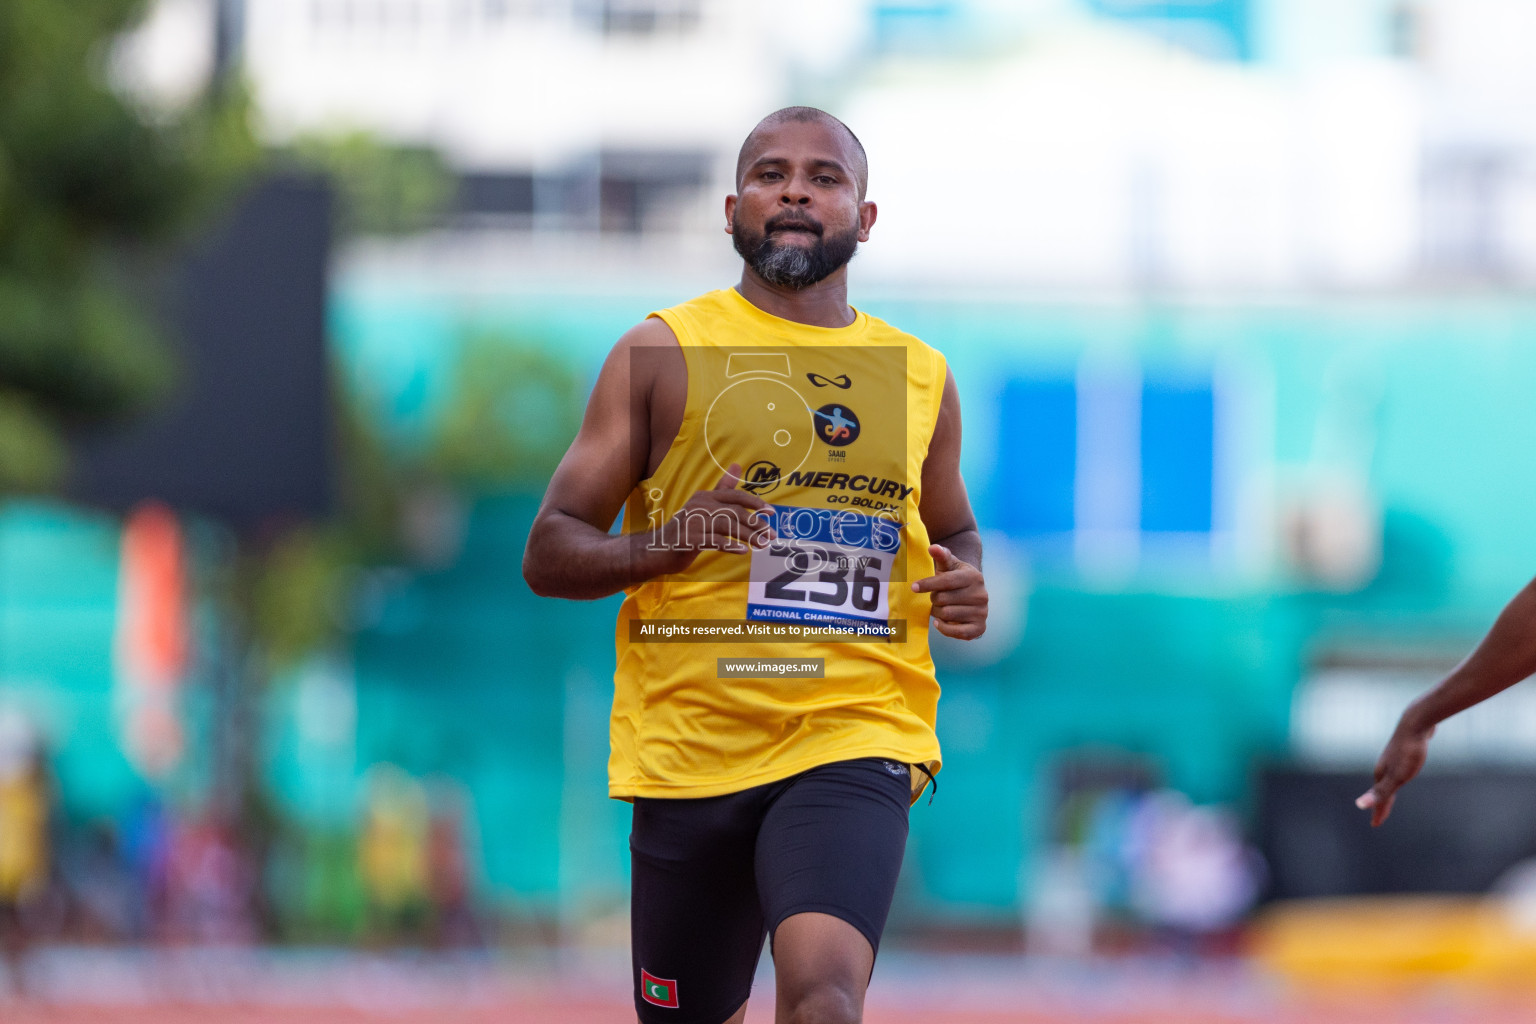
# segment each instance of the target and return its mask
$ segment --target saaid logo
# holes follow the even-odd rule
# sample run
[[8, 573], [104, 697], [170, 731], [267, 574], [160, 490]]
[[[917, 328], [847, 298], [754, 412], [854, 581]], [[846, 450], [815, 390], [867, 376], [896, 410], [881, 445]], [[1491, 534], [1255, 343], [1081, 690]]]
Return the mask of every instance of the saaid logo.
[[856, 441], [860, 432], [860, 425], [857, 415], [845, 405], [829, 404], [821, 407], [814, 414], [816, 432], [823, 442], [834, 447], [844, 447]]

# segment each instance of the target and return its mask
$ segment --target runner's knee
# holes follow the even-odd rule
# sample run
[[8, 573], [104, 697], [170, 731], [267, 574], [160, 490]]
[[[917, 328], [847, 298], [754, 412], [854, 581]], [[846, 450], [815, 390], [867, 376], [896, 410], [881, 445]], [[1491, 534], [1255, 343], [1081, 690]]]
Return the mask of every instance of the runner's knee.
[[860, 986], [837, 980], [826, 980], [806, 987], [796, 993], [785, 1009], [784, 1018], [789, 1024], [858, 1024], [862, 1019], [863, 990]]
[[873, 951], [865, 937], [846, 921], [827, 914], [811, 912], [793, 915], [782, 922], [775, 935], [775, 962], [780, 1018], [790, 1024], [857, 1024], [861, 1020], [864, 997], [873, 961]]

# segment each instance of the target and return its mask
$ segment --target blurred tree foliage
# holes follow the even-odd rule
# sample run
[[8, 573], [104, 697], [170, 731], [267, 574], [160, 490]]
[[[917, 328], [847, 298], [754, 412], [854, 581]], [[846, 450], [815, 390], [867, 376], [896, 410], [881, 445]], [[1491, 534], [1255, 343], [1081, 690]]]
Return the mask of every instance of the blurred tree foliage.
[[354, 627], [351, 590], [370, 566], [401, 566], [430, 571], [447, 567], [456, 555], [454, 533], [478, 495], [541, 492], [579, 427], [586, 393], [580, 374], [546, 344], [508, 333], [481, 331], [465, 339], [452, 372], [451, 401], [445, 404], [422, 446], [391, 445], [382, 435], [378, 412], [360, 407], [355, 396], [340, 395], [337, 402], [340, 466], [338, 516], [329, 523], [298, 526], [271, 540], [254, 567], [251, 621], [273, 668], [281, 670], [332, 644]]
[[338, 231], [344, 237], [405, 234], [437, 226], [457, 187], [456, 177], [438, 152], [430, 147], [392, 144], [365, 130], [351, 130], [337, 134], [303, 134], [277, 153], [302, 167], [322, 172], [331, 178], [340, 200]]
[[391, 452], [370, 422], [344, 394], [332, 403], [338, 423], [338, 514], [331, 522], [296, 525], [269, 540], [247, 568], [251, 626], [273, 668], [284, 670], [329, 646], [351, 629], [350, 590], [362, 566], [398, 563], [407, 559], [402, 512], [407, 500], [411, 470]]
[[123, 279], [128, 256], [141, 256], [195, 223], [258, 156], [246, 119], [247, 101], [237, 89], [214, 90], [176, 113], [146, 109], [108, 85], [107, 68], [114, 40], [140, 20], [146, 0], [0, 0], [0, 492], [43, 490], [58, 480], [68, 460], [61, 430], [73, 423], [118, 419], [150, 405], [174, 384], [175, 368], [154, 323]]
[[[338, 515], [330, 523], [301, 525], [274, 539], [263, 555], [254, 583], [252, 617], [254, 628], [274, 666], [285, 668], [333, 642], [351, 627], [348, 612], [349, 589], [363, 567], [410, 561], [411, 553], [406, 524], [407, 508], [425, 473], [417, 460], [391, 448], [368, 413], [359, 407], [356, 397], [339, 391], [332, 403], [338, 431]], [[435, 149], [392, 144], [367, 131], [355, 129], [340, 132], [304, 134], [269, 153], [272, 159], [325, 175], [337, 195], [335, 232], [340, 239], [408, 234], [438, 225], [456, 187], [455, 176]]]
[[468, 337], [454, 372], [453, 400], [436, 426], [426, 469], [454, 484], [482, 490], [542, 490], [580, 425], [584, 394], [572, 365], [550, 353], [548, 346], [538, 346], [518, 339], [482, 333]]
[[[365, 131], [305, 135], [264, 153], [249, 127], [250, 102], [238, 84], [226, 78], [178, 110], [151, 106], [112, 84], [113, 45], [142, 20], [149, 0], [0, 0], [0, 494], [48, 490], [67, 470], [66, 431], [77, 424], [125, 419], [152, 406], [176, 385], [176, 366], [141, 292], [144, 262], [202, 223], [248, 174], [267, 162], [290, 163], [325, 173], [337, 190], [339, 236], [396, 235], [438, 225], [457, 188], [454, 175], [434, 149], [393, 144]], [[281, 667], [330, 642], [345, 624], [348, 583], [362, 565], [412, 562], [409, 521], [422, 496], [541, 487], [576, 427], [582, 398], [574, 373], [537, 346], [485, 336], [468, 341], [456, 377], [457, 396], [424, 453], [392, 450], [349, 395], [337, 395], [341, 508], [333, 521], [296, 527], [265, 538], [242, 573], [251, 629], [271, 664]]]
[[275, 667], [286, 668], [328, 644], [346, 623], [345, 609], [347, 569], [354, 562], [345, 531], [304, 525], [285, 532], [261, 552], [250, 582], [250, 617], [253, 634], [261, 643], [263, 656]]

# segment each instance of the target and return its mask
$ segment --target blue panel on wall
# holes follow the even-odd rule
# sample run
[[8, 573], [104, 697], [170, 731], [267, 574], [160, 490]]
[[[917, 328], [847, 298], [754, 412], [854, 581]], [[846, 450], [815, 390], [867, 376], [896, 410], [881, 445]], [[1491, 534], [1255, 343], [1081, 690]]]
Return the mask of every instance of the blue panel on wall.
[[877, 3], [871, 12], [874, 41], [878, 50], [894, 50], [930, 49], [960, 24], [961, 7], [953, 0], [930, 0], [926, 2]]
[[1170, 383], [1148, 380], [1143, 387], [1141, 417], [1141, 529], [1146, 532], [1209, 532], [1212, 527], [1213, 489], [1214, 397], [1209, 383]]
[[1249, 60], [1253, 57], [1253, 42], [1251, 0], [1089, 0], [1088, 7], [1099, 15], [1129, 22], [1153, 34], [1167, 43], [1180, 46], [1207, 57]]
[[1034, 535], [1069, 532], [1073, 529], [1077, 430], [1077, 396], [1074, 382], [1069, 379], [1037, 379], [1019, 378], [1008, 382], [1003, 389], [998, 418], [997, 462], [992, 483], [992, 525], [1014, 535]]

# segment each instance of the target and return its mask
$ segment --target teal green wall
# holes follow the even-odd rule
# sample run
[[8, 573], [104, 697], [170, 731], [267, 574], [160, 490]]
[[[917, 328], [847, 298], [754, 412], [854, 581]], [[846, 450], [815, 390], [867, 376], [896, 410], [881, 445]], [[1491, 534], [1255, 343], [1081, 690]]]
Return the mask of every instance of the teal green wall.
[[53, 764], [69, 811], [82, 816], [111, 815], [140, 791], [135, 775], [118, 745], [119, 732], [112, 702], [112, 650], [118, 566], [118, 527], [110, 518], [73, 511], [54, 505], [32, 502], [0, 506], [0, 702], [23, 711], [48, 739]]
[[[1279, 467], [1313, 459], [1319, 415], [1342, 402], [1372, 442], [1366, 471], [1384, 512], [1383, 564], [1375, 582], [1353, 595], [1311, 594], [1278, 574], [1242, 575], [1205, 561], [1151, 564], [1111, 586], [1084, 580], [1068, 560], [1038, 557], [1021, 643], [985, 669], [941, 664], [940, 732], [947, 754], [938, 799], [917, 809], [900, 914], [961, 921], [1015, 915], [1021, 879], [1047, 835], [1059, 760], [1084, 750], [1143, 758], [1193, 799], [1244, 804], [1253, 767], [1284, 754], [1291, 689], [1316, 653], [1341, 644], [1465, 649], [1506, 599], [1535, 572], [1536, 436], [1536, 301], [1344, 299], [1303, 304], [1091, 305], [876, 300], [869, 310], [931, 341], [949, 355], [966, 406], [966, 474], [978, 509], [994, 467], [990, 432], [999, 387], [1014, 373], [1070, 373], [1082, 358], [1123, 359], [1148, 369], [1234, 367], [1263, 386], [1253, 393], [1270, 430], [1262, 458]], [[357, 687], [357, 740], [331, 764], [330, 799], [318, 799], [279, 686], [268, 719], [271, 778], [280, 803], [321, 825], [346, 824], [361, 774], [378, 760], [462, 779], [473, 793], [485, 880], [509, 907], [573, 919], [621, 905], [626, 881], [627, 808], [603, 795], [615, 601], [572, 603], [536, 599], [520, 580], [520, 554], [537, 495], [482, 498], [472, 506], [463, 553], [452, 568], [387, 576], [376, 613], [354, 638], [349, 656]], [[0, 516], [0, 697], [34, 709], [54, 739], [64, 792], [80, 814], [110, 813], [138, 784], [118, 751], [109, 695], [117, 536], [113, 521], [40, 503], [10, 504]], [[614, 337], [669, 296], [580, 300], [528, 297], [476, 303], [357, 287], [337, 294], [332, 325], [341, 374], [399, 447], [418, 444], [451, 395], [453, 357], [471, 332], [507, 334], [562, 355], [589, 380]]]
[[547, 602], [532, 595], [521, 578], [522, 546], [538, 502], [534, 496], [484, 499], [472, 510], [462, 555], [451, 570], [414, 577], [389, 594], [377, 624], [357, 635], [354, 652], [358, 684], [359, 764], [392, 761], [418, 775], [442, 773], [468, 782], [473, 795], [486, 880], [524, 909], [549, 914], [622, 899], [626, 878], [627, 806], [606, 800], [607, 710], [613, 667], [612, 631], [618, 601], [571, 603], [552, 613]]
[[[1003, 662], [983, 670], [946, 666], [939, 728], [948, 753], [940, 799], [916, 811], [906, 896], [919, 912], [959, 918], [1013, 914], [1022, 870], [1043, 840], [1051, 810], [1053, 768], [1062, 755], [1090, 749], [1141, 756], [1160, 768], [1165, 781], [1201, 801], [1244, 802], [1250, 773], [1262, 760], [1284, 756], [1290, 695], [1312, 652], [1336, 642], [1423, 644], [1427, 635], [1449, 648], [1470, 642], [1503, 601], [1536, 570], [1536, 540], [1526, 531], [1524, 510], [1536, 507], [1536, 462], [1521, 442], [1536, 426], [1528, 393], [1536, 382], [1536, 305], [1504, 301], [1422, 302], [1353, 300], [1314, 304], [1028, 305], [993, 302], [875, 301], [867, 308], [945, 350], [960, 384], [968, 424], [965, 466], [974, 502], [982, 508], [993, 459], [989, 430], [1001, 382], [1018, 373], [1070, 373], [1083, 357], [1128, 360], [1146, 370], [1236, 368], [1261, 383], [1273, 410], [1268, 459], [1281, 466], [1313, 460], [1318, 417], [1328, 400], [1365, 408], [1370, 483], [1385, 507], [1384, 563], [1378, 582], [1360, 593], [1335, 597], [1303, 593], [1274, 574], [1255, 581], [1207, 565], [1153, 564], [1107, 594], [1079, 579], [1072, 565], [1045, 557], [1037, 566], [1024, 640]], [[351, 372], [416, 430], [446, 394], [445, 356], [469, 331], [500, 331], [566, 353], [590, 378], [613, 339], [667, 296], [572, 302], [530, 296], [465, 307], [420, 296], [357, 294], [337, 306], [338, 337]], [[604, 678], [609, 609], [525, 598], [522, 614], [573, 642], [571, 659], [588, 678]], [[618, 880], [622, 850], [606, 819], [592, 876]], [[524, 866], [519, 888], [558, 878], [558, 854], [549, 854], [542, 867]], [[552, 720], [559, 706], [529, 692], [524, 708]], [[603, 699], [589, 701], [586, 733], [598, 737]], [[522, 530], [510, 516], [496, 529]], [[589, 841], [568, 829], [565, 840]]]

